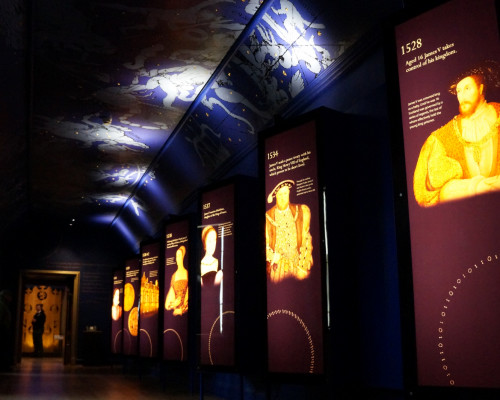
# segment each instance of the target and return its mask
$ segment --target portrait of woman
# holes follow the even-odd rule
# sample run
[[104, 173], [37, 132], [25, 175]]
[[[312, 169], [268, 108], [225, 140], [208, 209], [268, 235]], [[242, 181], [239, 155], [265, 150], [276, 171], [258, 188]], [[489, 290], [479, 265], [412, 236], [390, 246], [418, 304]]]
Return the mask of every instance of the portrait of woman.
[[122, 314], [122, 307], [120, 304], [120, 293], [119, 288], [115, 288], [113, 293], [112, 312], [112, 319], [116, 321], [119, 320]]
[[165, 310], [173, 310], [173, 315], [175, 316], [184, 314], [188, 309], [188, 272], [184, 265], [184, 259], [186, 252], [186, 247], [182, 245], [176, 250], [176, 260], [177, 268], [171, 278], [169, 291], [168, 291], [165, 302]]
[[204, 228], [201, 236], [205, 254], [201, 261], [201, 282], [202, 286], [209, 285], [220, 285], [222, 278], [222, 270], [219, 270], [219, 261], [214, 255], [217, 243], [217, 231], [213, 226], [209, 225]]

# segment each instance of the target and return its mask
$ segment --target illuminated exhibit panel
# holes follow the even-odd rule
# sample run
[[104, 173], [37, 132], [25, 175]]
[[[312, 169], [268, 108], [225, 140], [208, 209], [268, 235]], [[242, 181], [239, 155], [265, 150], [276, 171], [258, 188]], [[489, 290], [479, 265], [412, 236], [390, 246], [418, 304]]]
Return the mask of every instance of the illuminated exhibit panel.
[[64, 290], [56, 287], [41, 285], [27, 285], [24, 290], [23, 328], [22, 335], [22, 353], [34, 353], [33, 332], [32, 320], [36, 312], [36, 305], [41, 304], [46, 317], [44, 327], [42, 338], [44, 355], [61, 355], [63, 340], [61, 329], [61, 317], [62, 301]]
[[160, 242], [153, 242], [155, 243], [143, 244], [141, 246], [142, 265], [141, 272], [139, 318], [139, 355], [146, 357], [153, 357], [157, 355], [158, 347], [159, 295], [159, 277], [160, 255]]
[[126, 261], [125, 271], [123, 311], [123, 351], [125, 355], [137, 355], [138, 353], [139, 312], [140, 288], [141, 290], [140, 283], [141, 260], [138, 258], [133, 258]]
[[421, 386], [487, 388], [500, 388], [500, 348], [497, 344], [500, 333], [499, 309], [500, 305], [499, 217], [500, 159], [498, 136], [500, 58], [497, 13], [494, 0], [465, 1], [460, 0], [447, 3], [398, 24], [395, 28], [398, 76], [399, 80], [404, 151], [408, 203], [415, 324], [416, 382]]
[[323, 374], [323, 323], [324, 313], [322, 303], [322, 265], [320, 247], [320, 224], [318, 190], [316, 135], [316, 124], [312, 121], [272, 135], [266, 138], [264, 143], [265, 201], [266, 205], [265, 224], [267, 292], [267, 323], [268, 367], [270, 372], [302, 374]]
[[200, 230], [200, 236], [203, 247], [203, 252], [200, 263], [201, 298], [200, 345], [199, 361], [201, 365], [216, 366], [235, 366], [235, 313], [234, 290], [234, 185], [227, 185], [214, 190], [206, 191], [202, 194], [202, 222]]
[[124, 270], [118, 270], [114, 272], [113, 277], [111, 316], [111, 352], [118, 354], [122, 353], [123, 337], [123, 312], [124, 300], [123, 296], [124, 286]]
[[188, 330], [189, 270], [188, 271], [190, 250], [189, 241], [189, 222], [188, 219], [170, 223], [165, 227], [164, 298], [160, 303], [163, 308], [163, 359], [175, 361], [183, 361], [187, 360], [188, 340]]

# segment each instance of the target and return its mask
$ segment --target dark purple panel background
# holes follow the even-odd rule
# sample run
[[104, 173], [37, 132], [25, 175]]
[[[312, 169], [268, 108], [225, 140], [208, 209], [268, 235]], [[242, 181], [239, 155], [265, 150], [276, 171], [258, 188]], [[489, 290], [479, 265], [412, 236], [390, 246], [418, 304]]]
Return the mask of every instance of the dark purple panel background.
[[[413, 174], [421, 146], [431, 132], [448, 122], [458, 111], [457, 98], [446, 91], [454, 75], [485, 59], [500, 60], [498, 30], [494, 2], [489, 0], [473, 1], [460, 0], [446, 4], [396, 27], [398, 60], [408, 189], [414, 294], [418, 380], [420, 386], [500, 387], [500, 347], [497, 342], [500, 335], [500, 293], [497, 289], [500, 285], [500, 271], [498, 259], [499, 243], [498, 227], [500, 223], [499, 211], [500, 198], [498, 193], [427, 208], [418, 207], [413, 194]], [[437, 92], [441, 93], [440, 98], [443, 103], [442, 113], [433, 123], [409, 130], [407, 108], [410, 101], [428, 96]], [[438, 61], [412, 72], [405, 72], [405, 62], [418, 54], [448, 43], [453, 43], [457, 53], [442, 61]], [[420, 50], [405, 56], [401, 56], [401, 46], [418, 38], [424, 43]], [[488, 98], [487, 101], [500, 101], [500, 98]]]
[[163, 357], [165, 360], [182, 361], [187, 360], [188, 350], [187, 344], [188, 338], [188, 319], [189, 311], [181, 315], [174, 316], [172, 310], [165, 310], [165, 301], [170, 285], [171, 278], [177, 269], [176, 263], [168, 265], [168, 258], [176, 259], [176, 252], [181, 245], [185, 246], [186, 250], [184, 258], [184, 265], [189, 274], [189, 255], [190, 251], [189, 244], [189, 221], [185, 220], [174, 223], [167, 224], [165, 234], [165, 256], [164, 297], [160, 305], [164, 313], [163, 340]]
[[[202, 211], [202, 226], [209, 225], [217, 226], [228, 222], [232, 223], [232, 234], [224, 237], [224, 257], [221, 256], [221, 241], [220, 228], [218, 228], [217, 246], [214, 255], [219, 261], [219, 269], [223, 261], [223, 305], [222, 309], [223, 329], [221, 333], [220, 330], [219, 288], [203, 286], [201, 290], [201, 324], [200, 347], [200, 365], [235, 366], [235, 341], [234, 314], [235, 310], [234, 295], [234, 237], [235, 231], [234, 222], [234, 206], [235, 188], [233, 183], [220, 188], [202, 193], [202, 205], [210, 205]], [[224, 210], [225, 214], [210, 216], [213, 211], [219, 209]], [[200, 228], [200, 240], [202, 230]]]
[[123, 300], [124, 274], [124, 270], [118, 270], [114, 272], [113, 280], [112, 299], [113, 299], [115, 290], [119, 290], [119, 306], [122, 307], [122, 311], [121, 315], [118, 320], [111, 319], [111, 352], [115, 354], [121, 354], [123, 351]]
[[[268, 343], [268, 367], [271, 372], [286, 373], [310, 373], [319, 374], [323, 373], [323, 323], [324, 312], [322, 304], [323, 283], [320, 244], [320, 230], [316, 135], [316, 126], [314, 122], [310, 122], [270, 137], [265, 140], [265, 154], [278, 151], [277, 157], [265, 160], [265, 178], [266, 200], [268, 195], [278, 183], [286, 179], [298, 180], [308, 178], [313, 180], [314, 192], [296, 196], [296, 186], [290, 190], [290, 203], [309, 205], [311, 212], [310, 231], [313, 243], [313, 264], [309, 277], [300, 281], [290, 277], [278, 283], [267, 281]], [[269, 165], [304, 153], [309, 152], [305, 166], [270, 177]], [[266, 203], [266, 210], [275, 205]]]
[[[158, 319], [159, 313], [157, 308], [155, 311], [146, 312], [145, 308], [144, 299], [141, 298], [141, 301], [139, 317], [139, 325], [140, 329], [139, 336], [139, 355], [146, 357], [154, 357], [157, 355], [158, 347]], [[160, 286], [159, 280], [160, 244], [158, 243], [152, 243], [141, 246], [142, 261], [141, 278], [141, 282], [145, 277], [151, 284], [157, 282], [158, 290]], [[146, 261], [153, 258], [157, 258], [148, 264]], [[159, 303], [159, 297], [155, 300]]]
[[[131, 259], [126, 262], [125, 273], [125, 284], [130, 283], [134, 289], [135, 294], [133, 308], [138, 307], [139, 303], [140, 289], [140, 259]], [[128, 320], [130, 315], [130, 311], [124, 311], [123, 322], [124, 333], [123, 338], [123, 347], [125, 355], [138, 355], [138, 336], [133, 336], [130, 332], [128, 326]]]

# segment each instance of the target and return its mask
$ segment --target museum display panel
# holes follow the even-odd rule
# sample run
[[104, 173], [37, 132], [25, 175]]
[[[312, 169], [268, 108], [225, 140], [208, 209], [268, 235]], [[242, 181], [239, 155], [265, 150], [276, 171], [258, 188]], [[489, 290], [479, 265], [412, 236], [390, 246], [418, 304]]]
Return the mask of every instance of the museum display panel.
[[200, 232], [200, 237], [203, 248], [203, 253], [200, 263], [201, 298], [200, 339], [200, 365], [235, 366], [235, 323], [234, 282], [234, 185], [230, 185], [204, 192], [201, 197], [202, 213]]
[[164, 255], [164, 298], [160, 303], [163, 309], [163, 359], [173, 361], [186, 361], [188, 356], [189, 277], [190, 273], [189, 264], [191, 251], [190, 240], [190, 223], [188, 217], [180, 220], [170, 222], [165, 226]]
[[121, 354], [123, 351], [123, 307], [124, 275], [124, 269], [114, 271], [113, 276], [112, 295], [111, 318], [111, 352], [114, 354]]
[[266, 220], [261, 234], [265, 235], [265, 265], [267, 281], [267, 333], [268, 369], [270, 373], [321, 375], [324, 371], [324, 342], [325, 320], [324, 295], [325, 279], [323, 275], [322, 234], [322, 221], [320, 204], [321, 188], [318, 176], [318, 153], [317, 144], [318, 126], [313, 118], [284, 126], [278, 126], [271, 130], [262, 134], [263, 145], [261, 149], [265, 190], [262, 201], [266, 208], [261, 218]]
[[500, 333], [500, 320], [498, 311], [500, 304], [500, 282], [499, 237], [500, 173], [499, 132], [500, 45], [498, 27], [498, 3], [492, 0], [467, 1], [455, 0], [430, 9], [402, 17], [393, 27], [391, 50], [398, 79], [393, 88], [393, 95], [401, 101], [396, 107], [400, 126], [394, 129], [395, 184], [403, 305], [407, 313], [415, 318], [405, 317], [405, 330], [407, 371], [411, 371], [410, 384], [422, 388], [500, 389], [500, 348], [497, 344]]
[[140, 292], [139, 321], [139, 355], [145, 357], [156, 357], [158, 354], [158, 338], [159, 316], [159, 303], [160, 295], [159, 274], [161, 258], [160, 257], [160, 251], [161, 247], [160, 242], [141, 243], [141, 269]]
[[125, 264], [125, 270], [123, 312], [123, 353], [126, 355], [138, 355], [139, 313], [139, 305], [141, 285], [140, 277], [141, 267], [141, 259], [139, 257], [128, 259]]
[[265, 275], [259, 265], [259, 255], [262, 249], [258, 215], [260, 208], [255, 200], [259, 193], [257, 179], [243, 176], [236, 176], [203, 188], [200, 196], [201, 220], [198, 227], [199, 253], [199, 286], [200, 294], [199, 321], [200, 325], [199, 344], [199, 365], [202, 370], [263, 371], [265, 350]]

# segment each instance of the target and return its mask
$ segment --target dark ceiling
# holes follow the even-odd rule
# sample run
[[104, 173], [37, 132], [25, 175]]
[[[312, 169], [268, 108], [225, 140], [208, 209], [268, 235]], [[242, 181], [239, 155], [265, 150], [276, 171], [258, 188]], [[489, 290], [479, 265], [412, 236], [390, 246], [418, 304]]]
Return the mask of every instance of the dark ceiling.
[[383, 16], [398, 8], [398, 1], [350, 2], [239, 0], [117, 0], [113, 1], [41, 0], [34, 1], [4, 0], [0, 6], [2, 30], [2, 83], [6, 90], [1, 98], [3, 128], [0, 134], [1, 169], [0, 228], [6, 233], [22, 219], [32, 222], [39, 218], [47, 225], [85, 229], [90, 226], [135, 231], [127, 239], [133, 247], [142, 234], [153, 234], [161, 218], [183, 212], [199, 188], [226, 172], [256, 146], [258, 133], [307, 88], [336, 62], [338, 58]]

